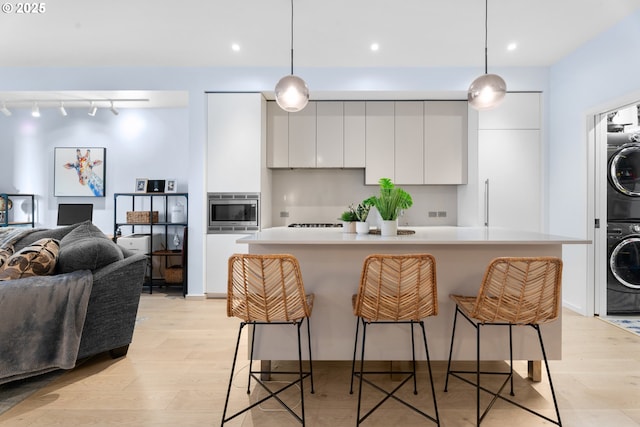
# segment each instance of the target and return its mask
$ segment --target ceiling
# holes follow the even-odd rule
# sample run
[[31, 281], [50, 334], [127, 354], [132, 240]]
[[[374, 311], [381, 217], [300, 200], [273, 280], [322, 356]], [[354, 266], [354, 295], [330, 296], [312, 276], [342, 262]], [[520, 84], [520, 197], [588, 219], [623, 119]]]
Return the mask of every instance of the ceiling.
[[[283, 74], [290, 72], [291, 0], [187, 0], [180, 2], [149, 0], [57, 0], [43, 3], [47, 9], [41, 14], [2, 13], [0, 17], [0, 67], [170, 66], [207, 67], [282, 67]], [[484, 64], [484, 0], [294, 0], [294, 72], [299, 67], [476, 67], [481, 71]], [[640, 0], [489, 0], [488, 28], [489, 68], [507, 66], [549, 66], [578, 47], [640, 8]], [[116, 94], [103, 92], [103, 97], [152, 98], [144, 105], [157, 106], [153, 94]], [[16, 96], [26, 99], [47, 95], [28, 93]], [[78, 96], [78, 92], [52, 95], [53, 97]], [[372, 52], [369, 46], [374, 42], [380, 45], [379, 51]], [[507, 51], [508, 43], [517, 43], [517, 50]], [[238, 52], [230, 48], [234, 42], [241, 46]], [[5, 99], [12, 94], [0, 93], [0, 100]], [[85, 99], [94, 98], [95, 94], [86, 92]], [[168, 100], [160, 100], [158, 106], [164, 106]]]

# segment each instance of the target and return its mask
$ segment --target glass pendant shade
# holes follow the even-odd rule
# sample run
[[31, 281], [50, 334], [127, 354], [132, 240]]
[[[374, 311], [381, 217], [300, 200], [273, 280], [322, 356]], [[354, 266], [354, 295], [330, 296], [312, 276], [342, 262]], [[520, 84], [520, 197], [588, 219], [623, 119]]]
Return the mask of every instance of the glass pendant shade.
[[473, 81], [470, 86], [468, 92], [468, 101], [472, 108], [479, 110], [488, 110], [497, 107], [504, 99], [507, 90], [505, 81], [499, 76], [495, 74], [484, 74]]
[[275, 98], [278, 105], [284, 110], [288, 112], [297, 112], [305, 108], [309, 100], [309, 89], [305, 81], [299, 77], [294, 75], [287, 75], [278, 82], [275, 88]]

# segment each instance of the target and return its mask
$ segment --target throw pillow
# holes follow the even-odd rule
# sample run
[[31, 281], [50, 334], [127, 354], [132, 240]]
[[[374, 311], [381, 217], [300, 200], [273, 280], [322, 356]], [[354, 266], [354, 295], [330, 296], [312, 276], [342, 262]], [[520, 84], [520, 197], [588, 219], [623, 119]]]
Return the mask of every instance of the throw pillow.
[[13, 245], [10, 245], [4, 248], [0, 248], [0, 270], [1, 270], [3, 266], [8, 259], [8, 258], [14, 254], [14, 249]]
[[81, 270], [89, 270], [94, 271], [114, 262], [124, 259], [121, 249], [113, 242], [98, 228], [90, 222], [86, 222], [79, 225], [60, 240], [60, 250], [58, 262], [58, 272], [65, 273]]
[[12, 280], [26, 277], [48, 275], [54, 273], [59, 250], [59, 241], [48, 238], [40, 240], [10, 256], [0, 271], [0, 281]]

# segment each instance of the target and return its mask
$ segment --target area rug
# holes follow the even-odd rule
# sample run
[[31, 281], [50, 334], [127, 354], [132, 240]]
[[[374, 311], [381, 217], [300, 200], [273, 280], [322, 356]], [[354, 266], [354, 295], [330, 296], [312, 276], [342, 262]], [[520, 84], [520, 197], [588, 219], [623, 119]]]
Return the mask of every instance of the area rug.
[[626, 330], [639, 336], [640, 336], [640, 318], [630, 318], [600, 317], [600, 319]]
[[66, 370], [56, 370], [44, 374], [0, 385], [0, 414], [2, 414], [27, 398], [40, 389], [46, 386], [58, 378], [66, 372]]

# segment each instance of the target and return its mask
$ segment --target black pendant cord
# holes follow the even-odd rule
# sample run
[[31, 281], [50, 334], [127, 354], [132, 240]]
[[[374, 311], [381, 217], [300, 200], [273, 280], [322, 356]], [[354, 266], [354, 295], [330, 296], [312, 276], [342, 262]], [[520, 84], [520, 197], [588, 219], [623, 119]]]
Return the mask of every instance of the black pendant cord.
[[293, 45], [294, 35], [294, 24], [293, 26], [294, 19], [293, 0], [291, 0], [291, 29], [290, 34], [291, 32], [291, 38], [290, 42], [291, 46], [291, 75], [293, 75], [293, 62], [294, 52], [293, 54], [294, 49]]
[[488, 0], [485, 0], [485, 74], [488, 74], [488, 40], [487, 42], [488, 36]]

